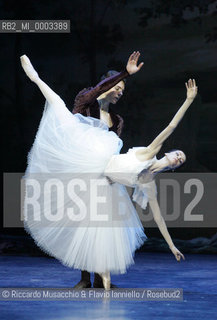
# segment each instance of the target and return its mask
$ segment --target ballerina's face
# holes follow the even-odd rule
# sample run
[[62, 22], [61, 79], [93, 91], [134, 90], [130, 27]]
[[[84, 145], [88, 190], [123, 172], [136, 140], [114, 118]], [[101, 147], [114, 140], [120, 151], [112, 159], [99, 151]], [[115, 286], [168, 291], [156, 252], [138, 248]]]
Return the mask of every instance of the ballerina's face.
[[121, 81], [109, 90], [106, 93], [106, 99], [110, 102], [108, 103], [116, 104], [123, 94], [125, 87], [125, 83], [122, 81]]
[[168, 159], [170, 168], [176, 168], [183, 164], [186, 160], [186, 157], [183, 151], [179, 150], [175, 150], [168, 153], [165, 153], [166, 158]]

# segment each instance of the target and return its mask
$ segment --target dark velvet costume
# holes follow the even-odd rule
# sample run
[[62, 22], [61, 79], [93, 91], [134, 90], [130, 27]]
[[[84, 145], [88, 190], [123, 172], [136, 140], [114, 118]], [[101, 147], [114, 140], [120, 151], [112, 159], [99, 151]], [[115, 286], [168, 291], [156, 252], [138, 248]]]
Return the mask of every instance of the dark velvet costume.
[[[79, 92], [75, 99], [74, 107], [72, 111], [74, 114], [79, 113], [85, 116], [90, 116], [95, 118], [100, 119], [100, 107], [97, 98], [103, 93], [107, 91], [113, 87], [118, 83], [130, 75], [126, 70], [115, 75], [105, 79], [99, 83], [94, 87], [86, 88]], [[123, 118], [119, 115], [109, 110], [109, 112], [113, 125], [108, 129], [115, 132], [120, 137], [123, 127]], [[95, 272], [94, 285], [96, 287], [103, 287], [102, 280], [100, 276]], [[90, 279], [90, 273], [86, 271], [82, 271], [82, 277], [81, 281], [85, 281], [87, 283], [91, 286]]]
[[[92, 88], [86, 88], [79, 92], [75, 99], [74, 107], [72, 111], [74, 114], [79, 113], [85, 116], [90, 116], [99, 119], [100, 117], [100, 107], [97, 98], [103, 93], [107, 91], [113, 87], [119, 82], [125, 78], [129, 75], [127, 71], [123, 71], [116, 75], [105, 79]], [[109, 130], [112, 130], [120, 136], [123, 128], [123, 120], [121, 116], [111, 111], [109, 112], [113, 125]]]

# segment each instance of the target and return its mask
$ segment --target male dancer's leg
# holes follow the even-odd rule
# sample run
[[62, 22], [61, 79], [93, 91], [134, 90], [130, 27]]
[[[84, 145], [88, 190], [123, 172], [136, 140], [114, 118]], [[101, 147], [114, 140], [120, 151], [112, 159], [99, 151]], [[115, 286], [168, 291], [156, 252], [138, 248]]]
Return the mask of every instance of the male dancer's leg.
[[90, 273], [86, 271], [81, 271], [81, 280], [72, 288], [76, 289], [91, 288], [90, 275]]
[[[81, 280], [72, 288], [76, 289], [91, 288], [90, 275], [90, 273], [86, 271], [81, 271]], [[104, 288], [102, 277], [97, 273], [94, 273], [94, 280], [93, 287], [96, 288]], [[117, 288], [117, 286], [113, 284], [110, 284], [110, 288]]]

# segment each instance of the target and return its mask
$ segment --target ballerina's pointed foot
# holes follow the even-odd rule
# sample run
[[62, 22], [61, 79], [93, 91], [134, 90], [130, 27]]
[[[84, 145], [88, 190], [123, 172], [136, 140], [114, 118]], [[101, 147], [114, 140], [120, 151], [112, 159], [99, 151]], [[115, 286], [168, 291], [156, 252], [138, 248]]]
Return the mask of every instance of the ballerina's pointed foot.
[[105, 289], [106, 290], [110, 290], [111, 286], [111, 282], [110, 273], [108, 272], [104, 273], [102, 273], [101, 276], [102, 277], [103, 285]]
[[27, 76], [34, 82], [39, 78], [38, 74], [32, 65], [29, 59], [26, 55], [22, 55], [20, 58], [21, 62], [21, 64]]

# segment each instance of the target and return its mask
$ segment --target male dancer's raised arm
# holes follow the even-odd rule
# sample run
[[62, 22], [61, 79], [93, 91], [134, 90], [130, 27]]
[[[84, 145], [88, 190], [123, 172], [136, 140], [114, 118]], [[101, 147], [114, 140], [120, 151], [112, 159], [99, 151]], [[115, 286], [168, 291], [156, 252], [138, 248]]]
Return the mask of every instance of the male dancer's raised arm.
[[82, 90], [82, 93], [78, 94], [76, 98], [77, 101], [73, 110], [73, 113], [79, 113], [83, 114], [86, 108], [90, 107], [93, 102], [103, 93], [107, 91], [113, 87], [118, 83], [130, 75], [134, 74], [139, 71], [142, 67], [144, 63], [142, 61], [137, 67], [139, 56], [140, 58], [140, 52], [138, 51], [134, 51], [130, 56], [127, 63], [126, 68], [126, 70], [119, 73], [115, 75], [105, 79], [97, 84], [95, 87], [86, 89], [87, 90]]

